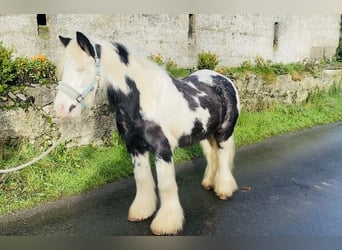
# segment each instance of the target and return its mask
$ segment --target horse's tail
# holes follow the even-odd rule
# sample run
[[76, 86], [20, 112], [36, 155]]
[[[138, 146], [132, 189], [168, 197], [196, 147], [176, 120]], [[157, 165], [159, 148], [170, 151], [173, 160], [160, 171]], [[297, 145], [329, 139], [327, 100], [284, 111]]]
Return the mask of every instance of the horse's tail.
[[213, 76], [214, 81], [216, 84], [216, 91], [221, 100], [222, 107], [222, 111], [221, 124], [215, 135], [217, 142], [225, 141], [233, 134], [235, 125], [236, 125], [240, 112], [240, 102], [238, 93], [236, 88], [231, 80], [223, 75], [218, 74], [215, 76]]

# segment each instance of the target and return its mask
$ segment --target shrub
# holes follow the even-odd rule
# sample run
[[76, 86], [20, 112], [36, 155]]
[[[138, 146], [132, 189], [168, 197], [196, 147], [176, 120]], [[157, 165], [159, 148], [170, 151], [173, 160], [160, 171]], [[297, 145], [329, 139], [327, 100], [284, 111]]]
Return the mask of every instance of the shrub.
[[265, 68], [269, 68], [271, 64], [271, 61], [267, 60], [269, 61], [265, 61], [262, 57], [258, 55], [257, 57], [256, 55], [255, 62], [255, 66], [258, 68], [264, 69]]
[[11, 84], [14, 80], [16, 76], [14, 66], [12, 60], [12, 53], [13, 51], [4, 47], [2, 42], [0, 42], [0, 89], [4, 89], [7, 84]]
[[169, 60], [167, 61], [165, 66], [167, 71], [172, 71], [178, 68], [177, 64], [176, 62], [172, 60]]
[[165, 68], [168, 73], [172, 76], [176, 78], [182, 78], [187, 76], [192, 73], [192, 69], [186, 68], [182, 68], [178, 66], [176, 62], [172, 60], [168, 60], [165, 65]]
[[177, 63], [174, 61], [170, 59], [167, 59], [165, 62], [162, 55], [160, 54], [150, 54], [147, 58], [161, 66], [172, 76], [177, 78], [184, 77], [188, 75], [192, 72], [192, 69], [178, 67]]
[[8, 89], [10, 85], [15, 85], [19, 86], [21, 85], [38, 84], [42, 85], [57, 81], [56, 72], [56, 66], [51, 62], [43, 55], [41, 54], [31, 58], [19, 57], [13, 60], [12, 55], [13, 51], [4, 47], [1, 41], [0, 44], [0, 93], [4, 92]]
[[247, 70], [251, 70], [253, 67], [253, 65], [251, 61], [247, 60], [246, 60], [242, 62], [241, 67], [242, 68]]
[[51, 62], [43, 55], [38, 55], [30, 59], [25, 57], [18, 57], [14, 62], [15, 67], [17, 75], [17, 84], [20, 85], [38, 84], [42, 85], [57, 81], [56, 72], [56, 66]]
[[203, 52], [199, 54], [198, 55], [197, 63], [197, 67], [200, 71], [200, 69], [207, 69], [214, 70], [218, 64], [219, 62], [218, 57], [216, 54], [209, 52]]

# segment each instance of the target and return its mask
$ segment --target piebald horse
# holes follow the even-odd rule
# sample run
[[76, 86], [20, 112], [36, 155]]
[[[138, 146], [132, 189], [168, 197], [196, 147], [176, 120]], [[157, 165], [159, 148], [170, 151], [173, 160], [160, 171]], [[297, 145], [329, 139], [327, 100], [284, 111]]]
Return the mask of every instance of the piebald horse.
[[94, 105], [95, 91], [97, 87], [106, 89], [109, 103], [115, 113], [118, 132], [124, 140], [134, 165], [134, 176], [136, 184], [136, 194], [128, 212], [128, 221], [140, 221], [151, 217], [157, 209], [157, 199], [156, 188], [149, 161], [149, 152], [154, 155], [157, 175], [157, 187], [159, 192], [160, 206], [150, 226], [153, 234], [158, 235], [170, 235], [179, 233], [183, 229], [184, 219], [183, 210], [179, 200], [178, 191], [175, 175], [175, 169], [172, 156], [175, 149], [199, 142], [202, 147], [207, 163], [201, 184], [204, 189], [213, 189], [216, 195], [221, 199], [229, 199], [238, 186], [232, 174], [235, 150], [233, 133], [240, 111], [238, 92], [230, 79], [216, 72], [208, 70], [199, 70], [182, 79], [176, 79], [170, 76], [163, 68], [144, 57], [135, 54], [121, 43], [112, 43], [95, 39], [90, 39], [80, 32], [76, 32], [76, 39], [58, 36], [65, 48], [60, 65], [61, 76], [54, 105], [57, 116], [62, 117], [74, 117], [80, 114], [82, 110]]

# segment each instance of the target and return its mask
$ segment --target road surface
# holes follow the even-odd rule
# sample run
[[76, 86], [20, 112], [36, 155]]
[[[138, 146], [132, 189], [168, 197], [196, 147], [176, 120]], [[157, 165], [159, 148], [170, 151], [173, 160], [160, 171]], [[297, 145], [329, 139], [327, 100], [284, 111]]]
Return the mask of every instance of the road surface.
[[[205, 163], [202, 159], [180, 166], [177, 172], [177, 178], [181, 203], [185, 212], [186, 223], [183, 232], [179, 235], [240, 236], [313, 236], [342, 235], [342, 122], [327, 125], [287, 135], [274, 137], [265, 141], [238, 149], [236, 156], [234, 174], [240, 187], [246, 187], [236, 192], [231, 200], [221, 201], [210, 191], [203, 190], [200, 185]], [[152, 235], [149, 228], [152, 218], [142, 222], [127, 222], [127, 211], [135, 193], [135, 186], [133, 178], [128, 178], [82, 195], [39, 206], [13, 215], [0, 217], [0, 235], [81, 236], [89, 235], [104, 236], [131, 235]]]

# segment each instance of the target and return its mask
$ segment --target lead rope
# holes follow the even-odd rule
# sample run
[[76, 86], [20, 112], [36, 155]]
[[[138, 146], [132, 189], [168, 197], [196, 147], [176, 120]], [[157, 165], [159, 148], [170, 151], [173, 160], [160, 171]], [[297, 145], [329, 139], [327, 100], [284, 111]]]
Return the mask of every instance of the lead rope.
[[39, 156], [24, 164], [18, 166], [5, 169], [0, 169], [0, 174], [4, 174], [13, 172], [21, 170], [35, 163], [40, 160], [46, 156], [58, 146], [63, 141], [67, 138], [71, 130], [71, 127], [64, 132], [62, 134], [60, 138], [48, 149], [40, 155]]

